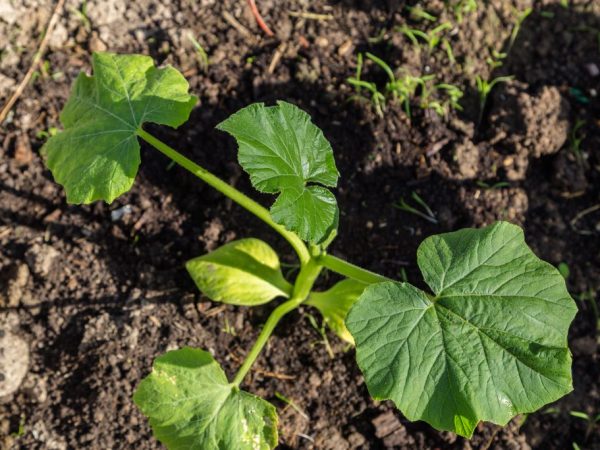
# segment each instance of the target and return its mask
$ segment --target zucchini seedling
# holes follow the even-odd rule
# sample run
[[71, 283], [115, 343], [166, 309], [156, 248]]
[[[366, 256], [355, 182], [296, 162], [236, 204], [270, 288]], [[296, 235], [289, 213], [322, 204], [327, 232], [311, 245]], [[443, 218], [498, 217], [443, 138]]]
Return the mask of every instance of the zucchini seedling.
[[[316, 308], [336, 333], [356, 346], [356, 358], [371, 395], [378, 400], [391, 399], [409, 420], [424, 420], [434, 427], [470, 437], [480, 420], [504, 425], [517, 414], [532, 412], [572, 391], [571, 360], [566, 334], [577, 309], [558, 270], [537, 258], [525, 243], [523, 230], [504, 221], [479, 229], [466, 229], [425, 238], [417, 251], [417, 261], [430, 292], [407, 283], [391, 280], [332, 255], [328, 250], [337, 233], [339, 212], [334, 192], [339, 176], [330, 144], [306, 112], [282, 100], [272, 107], [259, 103], [241, 109], [216, 127], [234, 137], [239, 147], [238, 159], [257, 191], [278, 196], [269, 210], [150, 134], [143, 126], [149, 122], [177, 127], [185, 122], [197, 101], [183, 76], [172, 67], [156, 68], [149, 56], [94, 53], [92, 76], [80, 73], [60, 117], [65, 130], [49, 138], [42, 151], [55, 180], [63, 186], [69, 203], [111, 202], [132, 187], [140, 164], [140, 139], [259, 218], [287, 240], [296, 253], [301, 267], [294, 281], [284, 278], [277, 253], [266, 243], [253, 237], [237, 240], [187, 262], [186, 267], [199, 289], [213, 301], [249, 307], [279, 300], [233, 379], [229, 380], [213, 355], [205, 350], [187, 347], [169, 352], [155, 359], [152, 372], [137, 386], [133, 400], [147, 417], [157, 439], [170, 449], [235, 450], [273, 449], [278, 443], [277, 412], [271, 403], [239, 388], [282, 317], [304, 304]], [[315, 293], [313, 286], [324, 268], [344, 278], [325, 291]]]

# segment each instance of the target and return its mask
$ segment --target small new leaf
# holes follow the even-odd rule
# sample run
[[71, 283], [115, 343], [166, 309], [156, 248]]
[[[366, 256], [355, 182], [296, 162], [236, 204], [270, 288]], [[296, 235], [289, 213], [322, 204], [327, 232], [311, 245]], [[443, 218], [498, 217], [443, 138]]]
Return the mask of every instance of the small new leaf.
[[135, 133], [146, 121], [177, 127], [187, 120], [197, 98], [188, 94], [188, 83], [178, 71], [169, 66], [158, 70], [150, 57], [138, 55], [119, 55], [104, 53], [94, 53], [92, 62], [93, 76], [80, 73], [75, 82], [69, 99], [60, 116], [64, 130], [49, 139], [43, 148], [47, 164], [57, 182], [65, 187], [68, 203], [88, 203], [98, 200], [103, 200], [109, 203], [132, 187], [140, 162], [140, 147]]
[[236, 386], [229, 384], [221, 367], [208, 352], [187, 347], [182, 349], [169, 352], [157, 358], [154, 363], [152, 372], [140, 383], [134, 395], [134, 402], [148, 418], [155, 437], [170, 450], [272, 450], [278, 443], [276, 410], [271, 404], [260, 398], [240, 390]]
[[266, 303], [277, 297], [289, 297], [293, 287], [285, 280], [281, 271], [279, 258], [273, 249], [263, 241], [252, 238], [247, 238], [229, 243], [208, 254], [192, 259], [186, 263], [186, 268], [199, 289], [212, 300], [235, 305], [257, 305]]
[[367, 285], [358, 281], [351, 279], [346, 279], [337, 283], [325, 292], [312, 292], [305, 304], [316, 307], [322, 315], [325, 322], [340, 338], [354, 345], [354, 340], [345, 325], [345, 320], [349, 310], [363, 292]]
[[241, 165], [248, 174], [254, 187], [262, 193], [280, 194], [271, 209], [273, 220], [298, 234], [302, 239], [315, 243], [321, 243], [337, 226], [339, 213], [335, 197], [327, 187], [335, 187], [339, 176], [331, 147], [320, 129], [312, 123], [308, 114], [292, 104], [279, 101], [277, 106], [267, 107], [260, 103], [254, 104], [242, 109], [216, 127], [227, 132], [235, 138], [239, 146], [238, 158]]
[[409, 420], [424, 420], [439, 429], [452, 431], [470, 438], [477, 423], [482, 420], [504, 425], [515, 415], [535, 411], [543, 405], [556, 400], [572, 390], [571, 357], [567, 344], [567, 332], [577, 308], [566, 290], [564, 279], [554, 267], [538, 259], [525, 243], [522, 230], [517, 226], [501, 222], [480, 230], [468, 229], [430, 237], [418, 249], [418, 264], [434, 297], [406, 283], [387, 282], [369, 286], [350, 311], [346, 323], [356, 342], [356, 357], [372, 396], [377, 399], [391, 399]]

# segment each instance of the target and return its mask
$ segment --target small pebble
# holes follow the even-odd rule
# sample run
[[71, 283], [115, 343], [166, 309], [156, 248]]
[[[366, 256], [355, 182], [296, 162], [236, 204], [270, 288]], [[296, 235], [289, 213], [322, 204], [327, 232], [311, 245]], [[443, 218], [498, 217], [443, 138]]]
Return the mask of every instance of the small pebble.
[[111, 214], [111, 220], [114, 222], [118, 221], [124, 217], [125, 216], [130, 214], [132, 210], [132, 209], [131, 205], [125, 205], [123, 206], [112, 211], [111, 210], [110, 216]]
[[49, 245], [36, 243], [28, 249], [25, 255], [25, 259], [31, 270], [35, 274], [41, 277], [46, 277], [49, 273], [56, 259], [60, 256], [59, 252]]
[[593, 77], [598, 77], [596, 76], [600, 75], [600, 70], [596, 64], [594, 63], [589, 63], [585, 65], [585, 67], [589, 75]]
[[20, 386], [24, 378], [28, 371], [29, 363], [29, 346], [23, 339], [9, 332], [4, 332], [0, 340], [0, 397], [9, 395], [15, 392]]

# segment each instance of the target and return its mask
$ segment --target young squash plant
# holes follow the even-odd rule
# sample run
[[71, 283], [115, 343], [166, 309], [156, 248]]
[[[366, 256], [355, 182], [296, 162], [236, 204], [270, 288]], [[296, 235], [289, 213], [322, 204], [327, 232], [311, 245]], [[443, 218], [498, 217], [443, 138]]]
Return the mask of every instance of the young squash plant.
[[[183, 76], [172, 67], [156, 68], [149, 56], [94, 53], [92, 76], [80, 73], [60, 117], [65, 130], [50, 138], [42, 150], [55, 181], [63, 185], [69, 202], [81, 204], [101, 200], [109, 203], [132, 187], [140, 162], [139, 138], [264, 221], [287, 240], [298, 255], [300, 270], [294, 281], [284, 278], [276, 252], [265, 242], [252, 238], [237, 240], [187, 262], [186, 267], [199, 289], [214, 301], [250, 307], [283, 298], [273, 310], [233, 380], [229, 380], [214, 357], [205, 350], [186, 347], [157, 357], [152, 371], [138, 386], [133, 400], [148, 418], [156, 438], [171, 449], [273, 449], [278, 442], [276, 409], [268, 402], [239, 388], [282, 316], [304, 304], [317, 308], [335, 333], [356, 346], [356, 358], [372, 397], [392, 400], [409, 420], [425, 420], [434, 427], [470, 438], [479, 420], [504, 425], [517, 414], [532, 412], [572, 391], [571, 360], [566, 334], [577, 309], [555, 267], [538, 259], [526, 244], [521, 228], [502, 221], [481, 229], [465, 229], [426, 238], [418, 249], [417, 260], [429, 293], [405, 282], [396, 282], [327, 253], [337, 233], [339, 211], [333, 191], [339, 176], [330, 144], [304, 111], [284, 101], [272, 106], [253, 104], [232, 115], [216, 127], [235, 137], [239, 147], [239, 162], [258, 191], [277, 196], [268, 210], [145, 131], [146, 122], [177, 127], [185, 122], [196, 102]], [[324, 267], [345, 277], [325, 292], [314, 292], [313, 285]]]

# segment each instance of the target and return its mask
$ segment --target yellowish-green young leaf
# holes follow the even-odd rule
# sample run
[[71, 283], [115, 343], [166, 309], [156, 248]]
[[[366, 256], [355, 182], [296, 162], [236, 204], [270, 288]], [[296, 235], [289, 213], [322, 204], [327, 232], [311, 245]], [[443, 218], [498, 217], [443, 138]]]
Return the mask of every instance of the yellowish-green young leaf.
[[433, 295], [428, 294], [407, 283], [385, 282], [369, 286], [351, 309], [345, 322], [356, 342], [356, 359], [365, 377], [370, 394], [377, 399], [391, 399], [408, 419], [425, 421], [439, 429], [452, 431], [470, 438], [478, 421], [488, 421], [503, 425], [517, 414], [533, 412], [545, 404], [556, 400], [572, 390], [571, 357], [567, 344], [567, 332], [576, 312], [576, 306], [566, 289], [564, 279], [554, 267], [536, 257], [526, 244], [520, 228], [504, 221], [479, 230], [470, 229], [429, 237], [418, 248], [418, 264]]
[[276, 409], [267, 401], [243, 391], [229, 383], [221, 367], [208, 352], [187, 347], [182, 349], [169, 352], [155, 359], [152, 372], [141, 381], [134, 395], [134, 402], [148, 418], [155, 437], [170, 450], [272, 450], [278, 442]]
[[254, 104], [242, 109], [218, 125], [218, 129], [228, 132], [237, 140], [239, 147], [238, 159], [244, 170], [249, 174], [253, 186], [262, 193], [280, 194], [271, 209], [273, 220], [299, 235], [302, 239], [315, 243], [323, 241], [338, 224], [338, 209], [335, 197], [327, 187], [335, 187], [339, 176], [331, 147], [320, 129], [312, 123], [308, 114], [292, 104], [279, 101], [276, 106], [268, 107], [261, 103]]
[[345, 325], [345, 320], [349, 310], [363, 292], [367, 285], [358, 281], [351, 279], [346, 279], [337, 283], [325, 292], [312, 292], [305, 303], [312, 306], [316, 307], [322, 315], [325, 322], [340, 338], [354, 345], [354, 340]]
[[289, 297], [293, 287], [285, 280], [281, 271], [279, 258], [273, 249], [263, 241], [252, 238], [247, 238], [229, 243], [208, 254], [192, 259], [186, 263], [187, 270], [200, 290], [212, 300], [230, 304], [252, 306], [266, 303], [277, 297]]
[[47, 164], [57, 182], [65, 187], [68, 202], [77, 204], [103, 200], [109, 203], [132, 187], [140, 163], [140, 147], [135, 133], [146, 121], [177, 127], [186, 121], [198, 98], [188, 94], [188, 83], [178, 71], [169, 66], [158, 70], [150, 57], [138, 55], [118, 55], [110, 53], [94, 53], [92, 63], [94, 76], [80, 73], [75, 82], [70, 97], [59, 117], [65, 129], [49, 139], [43, 148]]

